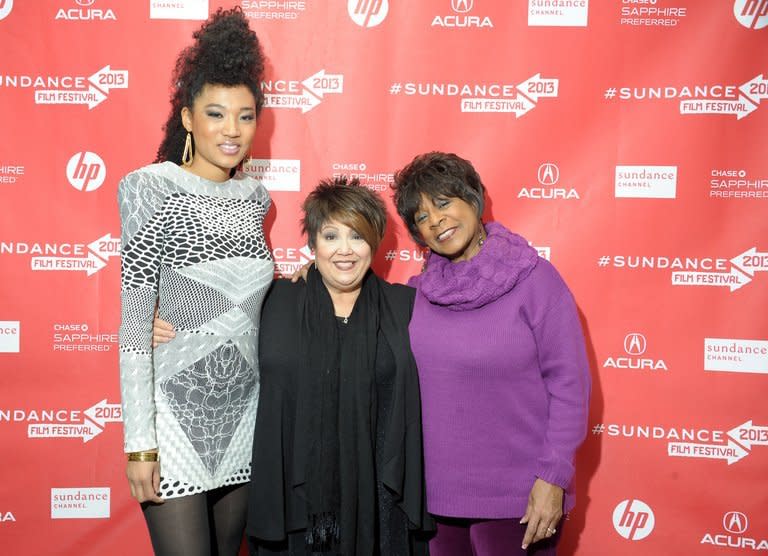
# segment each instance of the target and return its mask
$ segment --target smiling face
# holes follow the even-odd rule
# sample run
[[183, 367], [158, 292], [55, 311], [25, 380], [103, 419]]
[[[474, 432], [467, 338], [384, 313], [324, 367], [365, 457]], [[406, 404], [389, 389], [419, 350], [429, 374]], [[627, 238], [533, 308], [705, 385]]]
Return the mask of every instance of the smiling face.
[[422, 240], [433, 251], [438, 254], [457, 262], [471, 259], [480, 250], [480, 239], [485, 236], [484, 229], [474, 206], [458, 197], [450, 197], [444, 196], [432, 197], [422, 194], [418, 210], [414, 213], [414, 221]]
[[348, 226], [335, 220], [329, 220], [320, 227], [315, 239], [315, 261], [324, 283], [331, 294], [352, 292], [360, 289], [362, 281], [372, 262], [372, 251], [370, 246], [361, 235]]
[[256, 111], [255, 100], [250, 90], [244, 85], [229, 87], [218, 85], [206, 84], [195, 99], [191, 109], [187, 107], [182, 109], [182, 121], [186, 130], [192, 133], [195, 148], [193, 162], [185, 168], [197, 175], [215, 181], [226, 181], [230, 176], [230, 171], [238, 165], [250, 151], [251, 144], [256, 128]]

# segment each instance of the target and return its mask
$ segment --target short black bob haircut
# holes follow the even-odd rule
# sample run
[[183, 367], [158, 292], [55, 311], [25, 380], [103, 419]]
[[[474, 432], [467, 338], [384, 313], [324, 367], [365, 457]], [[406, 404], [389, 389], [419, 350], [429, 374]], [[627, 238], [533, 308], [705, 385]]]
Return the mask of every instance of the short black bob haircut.
[[461, 199], [474, 207], [478, 218], [482, 217], [484, 206], [485, 188], [478, 173], [469, 161], [454, 154], [434, 151], [416, 156], [408, 165], [395, 173], [393, 186], [395, 207], [415, 242], [422, 246], [425, 245], [415, 221], [415, 216], [422, 201], [422, 194], [432, 199], [443, 197], [452, 197]]

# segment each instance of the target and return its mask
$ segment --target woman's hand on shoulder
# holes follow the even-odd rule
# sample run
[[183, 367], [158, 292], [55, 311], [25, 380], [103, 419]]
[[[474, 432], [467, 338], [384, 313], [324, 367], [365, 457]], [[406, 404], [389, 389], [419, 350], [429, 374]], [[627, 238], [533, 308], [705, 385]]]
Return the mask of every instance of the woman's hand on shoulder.
[[537, 478], [530, 492], [526, 512], [520, 523], [527, 525], [523, 541], [522, 548], [525, 549], [531, 544], [550, 537], [556, 533], [556, 529], [562, 517], [562, 513], [564, 493], [562, 488], [558, 486]]
[[292, 283], [295, 283], [302, 279], [306, 281], [308, 272], [314, 262], [315, 261], [309, 261], [293, 273], [290, 279]]

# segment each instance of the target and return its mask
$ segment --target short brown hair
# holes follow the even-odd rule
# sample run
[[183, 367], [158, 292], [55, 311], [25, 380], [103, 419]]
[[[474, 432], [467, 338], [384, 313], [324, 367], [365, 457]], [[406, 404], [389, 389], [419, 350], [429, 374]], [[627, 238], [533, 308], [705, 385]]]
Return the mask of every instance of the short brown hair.
[[337, 221], [351, 228], [361, 235], [375, 253], [384, 235], [386, 220], [386, 210], [383, 202], [378, 195], [361, 185], [358, 179], [348, 181], [346, 177], [322, 180], [314, 190], [308, 195], [303, 204], [302, 232], [306, 234], [309, 247], [314, 249], [316, 245], [316, 237], [324, 224], [331, 220]]

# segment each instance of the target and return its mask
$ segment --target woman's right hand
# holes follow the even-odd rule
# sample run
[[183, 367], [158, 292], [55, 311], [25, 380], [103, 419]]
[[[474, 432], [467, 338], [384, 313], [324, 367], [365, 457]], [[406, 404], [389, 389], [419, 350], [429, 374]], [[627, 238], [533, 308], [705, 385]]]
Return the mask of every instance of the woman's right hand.
[[151, 462], [129, 461], [126, 468], [126, 473], [129, 483], [131, 495], [140, 503], [145, 502], [150, 502], [161, 504], [165, 501], [157, 495], [160, 484], [160, 461]]
[[159, 318], [156, 311], [153, 323], [152, 347], [154, 348], [161, 344], [170, 342], [175, 336], [175, 332], [173, 327], [170, 323]]

